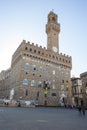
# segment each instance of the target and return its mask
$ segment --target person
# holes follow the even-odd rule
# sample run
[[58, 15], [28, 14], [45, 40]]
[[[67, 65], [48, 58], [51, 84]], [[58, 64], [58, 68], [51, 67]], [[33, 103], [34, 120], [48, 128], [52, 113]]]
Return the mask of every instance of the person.
[[21, 105], [19, 100], [18, 103], [18, 107], [22, 106]]
[[82, 106], [82, 112], [84, 116], [85, 114], [85, 106]]
[[81, 106], [79, 105], [78, 109], [80, 114], [81, 114]]

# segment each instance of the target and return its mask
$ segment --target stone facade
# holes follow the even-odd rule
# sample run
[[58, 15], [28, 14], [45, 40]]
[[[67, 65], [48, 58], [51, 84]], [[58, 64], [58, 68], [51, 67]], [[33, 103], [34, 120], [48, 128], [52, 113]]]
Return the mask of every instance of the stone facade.
[[83, 93], [83, 98], [84, 104], [86, 107], [87, 109], [87, 72], [83, 72], [85, 73], [81, 73], [80, 76], [80, 77], [82, 81]]
[[0, 73], [0, 98], [7, 98], [8, 99], [10, 94], [10, 90], [11, 86], [10, 87], [11, 83], [11, 69], [7, 69], [9, 70], [3, 71]]
[[81, 105], [81, 101], [83, 100], [83, 90], [81, 78], [76, 78], [74, 77], [71, 79], [72, 83], [72, 102], [73, 106], [77, 106]]
[[[42, 46], [34, 45], [34, 43], [26, 42], [24, 39], [22, 42], [15, 52], [12, 57], [12, 61], [10, 71], [10, 75], [8, 85], [9, 83], [8, 88], [9, 92], [8, 97], [12, 99], [19, 100], [19, 99], [24, 100], [33, 100], [37, 101], [39, 105], [45, 105], [43, 104], [50, 106], [58, 106], [59, 100], [63, 98], [64, 103], [72, 104], [71, 103], [71, 96], [72, 98], [71, 89], [71, 76], [72, 60], [71, 56], [66, 55], [61, 53], [59, 53], [59, 40], [60, 24], [58, 23], [58, 19], [56, 14], [54, 12], [50, 12], [48, 15], [48, 21], [46, 25], [47, 41], [47, 48], [44, 47], [44, 49]], [[1, 78], [2, 80], [2, 76], [0, 76]], [[1, 79], [0, 83], [2, 81]], [[6, 80], [5, 78], [4, 81]], [[1, 85], [0, 87], [1, 89]], [[11, 93], [12, 91], [12, 95]]]

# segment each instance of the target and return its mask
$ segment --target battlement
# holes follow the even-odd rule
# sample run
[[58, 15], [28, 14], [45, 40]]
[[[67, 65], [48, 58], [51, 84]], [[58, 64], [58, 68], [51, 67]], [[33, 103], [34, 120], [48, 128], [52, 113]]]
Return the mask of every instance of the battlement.
[[28, 54], [33, 55], [37, 55], [38, 57], [38, 55], [44, 58], [44, 57], [49, 58], [55, 61], [55, 60], [62, 63], [67, 64], [67, 63], [71, 64], [71, 58], [72, 60], [71, 56], [69, 56], [65, 54], [59, 53], [61, 54], [56, 53], [52, 51], [47, 50], [46, 48], [41, 46], [42, 45], [38, 46], [38, 44], [31, 43], [28, 41], [27, 43], [26, 40], [23, 40], [20, 45], [15, 52], [12, 58], [12, 62], [16, 61], [14, 60], [18, 58], [16, 57], [20, 57], [18, 56], [22, 54], [25, 55], [30, 55]]
[[70, 56], [62, 53], [58, 54], [64, 57], [71, 58], [71, 56]]
[[26, 40], [23, 40], [21, 43], [21, 45], [24, 44], [28, 45], [26, 46], [30, 45], [32, 47], [37, 47], [43, 49], [47, 50], [46, 49], [46, 47], [42, 47], [42, 46], [34, 43], [30, 43], [30, 41], [26, 42]]

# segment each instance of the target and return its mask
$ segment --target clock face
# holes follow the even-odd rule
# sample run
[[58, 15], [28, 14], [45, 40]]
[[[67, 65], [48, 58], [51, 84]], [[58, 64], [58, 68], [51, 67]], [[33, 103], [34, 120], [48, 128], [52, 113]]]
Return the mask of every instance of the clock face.
[[55, 46], [53, 48], [52, 46], [52, 50], [55, 52], [58, 52], [58, 50]]

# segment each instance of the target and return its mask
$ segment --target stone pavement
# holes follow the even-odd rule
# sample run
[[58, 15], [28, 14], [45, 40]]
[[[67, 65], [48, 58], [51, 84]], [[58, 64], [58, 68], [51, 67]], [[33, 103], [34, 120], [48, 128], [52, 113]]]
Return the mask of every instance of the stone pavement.
[[87, 130], [87, 110], [85, 116], [80, 114], [78, 111], [79, 110], [74, 109], [56, 108], [27, 108], [9, 107], [0, 107], [0, 130]]

